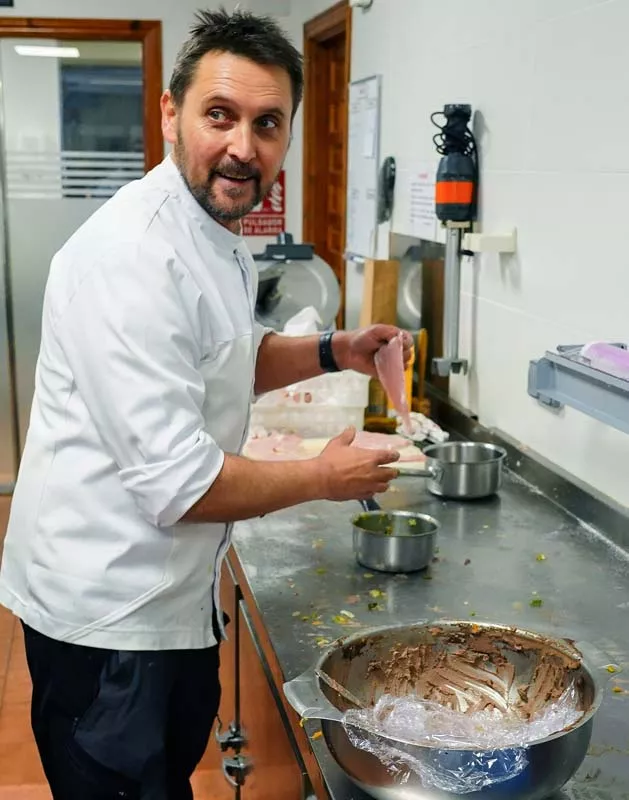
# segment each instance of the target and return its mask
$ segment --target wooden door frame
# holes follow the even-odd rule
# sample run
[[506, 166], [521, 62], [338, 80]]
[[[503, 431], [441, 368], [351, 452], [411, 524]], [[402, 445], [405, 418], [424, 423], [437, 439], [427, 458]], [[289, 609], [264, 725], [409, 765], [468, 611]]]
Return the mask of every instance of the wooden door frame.
[[[316, 149], [313, 136], [315, 128], [316, 106], [315, 84], [317, 77], [309, 67], [316, 47], [340, 34], [345, 32], [345, 84], [349, 86], [351, 58], [352, 10], [347, 0], [341, 1], [304, 24], [304, 53], [305, 75], [303, 120], [303, 242], [313, 241], [315, 228], [314, 216], [316, 185], [314, 165]], [[342, 227], [342, 246], [345, 247], [346, 227], [346, 199], [348, 143], [346, 134], [344, 145], [343, 164], [343, 182], [345, 189], [343, 200]], [[341, 302], [337, 323], [340, 328], [344, 325], [345, 305], [345, 266], [344, 261], [340, 278]]]
[[51, 38], [66, 40], [98, 40], [133, 41], [142, 43], [144, 144], [145, 170], [149, 170], [161, 162], [164, 156], [164, 144], [161, 129], [160, 99], [162, 92], [162, 22], [155, 20], [77, 19], [0, 17], [0, 37]]

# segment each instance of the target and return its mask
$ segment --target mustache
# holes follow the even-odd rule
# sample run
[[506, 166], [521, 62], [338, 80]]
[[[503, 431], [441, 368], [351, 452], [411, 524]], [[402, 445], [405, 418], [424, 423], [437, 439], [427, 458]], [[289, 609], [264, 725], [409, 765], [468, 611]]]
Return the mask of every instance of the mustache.
[[262, 178], [259, 170], [249, 165], [238, 162], [230, 161], [229, 163], [221, 164], [210, 170], [209, 177], [210, 180], [217, 175], [225, 177], [245, 180], [246, 179], [254, 179], [258, 181]]

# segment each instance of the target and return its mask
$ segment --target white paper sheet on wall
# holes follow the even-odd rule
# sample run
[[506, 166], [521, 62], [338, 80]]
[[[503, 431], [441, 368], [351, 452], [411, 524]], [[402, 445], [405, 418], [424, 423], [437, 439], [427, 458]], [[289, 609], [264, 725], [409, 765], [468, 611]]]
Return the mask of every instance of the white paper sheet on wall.
[[377, 109], [371, 107], [365, 114], [365, 131], [363, 157], [369, 159], [374, 159], [376, 156], [377, 132], [377, 126], [378, 120]]
[[349, 116], [346, 253], [348, 257], [372, 258], [376, 256], [379, 139], [380, 135], [380, 108], [381, 80], [380, 76], [374, 76], [369, 78], [351, 83], [349, 89]]
[[435, 212], [435, 178], [436, 174], [435, 167], [428, 162], [415, 165], [407, 174], [407, 179], [405, 189], [408, 195], [405, 205], [408, 210], [409, 218], [405, 225], [411, 235], [427, 241], [437, 241], [439, 224]]

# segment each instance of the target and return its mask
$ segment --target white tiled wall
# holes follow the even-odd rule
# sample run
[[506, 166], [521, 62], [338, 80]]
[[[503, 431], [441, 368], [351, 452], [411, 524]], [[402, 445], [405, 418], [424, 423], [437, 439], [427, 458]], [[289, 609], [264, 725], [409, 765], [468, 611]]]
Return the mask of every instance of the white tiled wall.
[[[518, 252], [514, 257], [484, 256], [464, 267], [461, 318], [461, 349], [472, 359], [471, 375], [451, 379], [453, 397], [479, 415], [482, 424], [500, 429], [624, 505], [629, 506], [629, 437], [570, 409], [558, 414], [539, 407], [526, 393], [528, 362], [560, 343], [577, 343], [599, 338], [629, 340], [629, 249], [627, 242], [629, 199], [629, 76], [625, 39], [629, 24], [628, 0], [375, 0], [369, 12], [354, 10], [352, 72], [354, 80], [379, 71], [383, 76], [382, 156], [395, 155], [402, 173], [421, 160], [436, 163], [430, 114], [449, 102], [469, 102], [481, 115], [483, 229], [498, 232], [518, 227]], [[403, 208], [399, 203], [391, 227], [404, 231]], [[385, 254], [389, 232], [383, 227], [378, 248]]]

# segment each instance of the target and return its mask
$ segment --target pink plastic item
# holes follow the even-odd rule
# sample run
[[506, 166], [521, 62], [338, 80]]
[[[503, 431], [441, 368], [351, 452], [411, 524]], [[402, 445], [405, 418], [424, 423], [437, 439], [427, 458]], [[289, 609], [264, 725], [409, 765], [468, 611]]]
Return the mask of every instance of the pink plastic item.
[[404, 432], [412, 436], [412, 427], [406, 393], [403, 354], [403, 334], [400, 333], [379, 349], [375, 355], [374, 360], [378, 376], [393, 406], [402, 418]]
[[584, 346], [581, 351], [581, 356], [589, 361], [590, 365], [594, 368], [611, 375], [627, 380], [629, 380], [629, 352], [622, 348], [603, 342], [594, 342]]

